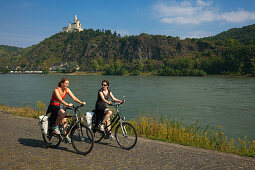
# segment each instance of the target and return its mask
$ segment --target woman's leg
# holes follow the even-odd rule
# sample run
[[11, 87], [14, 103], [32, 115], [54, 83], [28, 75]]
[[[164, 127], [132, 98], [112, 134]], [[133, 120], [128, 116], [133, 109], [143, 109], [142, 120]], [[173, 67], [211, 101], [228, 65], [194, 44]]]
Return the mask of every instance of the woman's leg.
[[[106, 126], [107, 126], [110, 125], [110, 118], [112, 114], [112, 111], [107, 109], [105, 109], [104, 113], [105, 115], [103, 120], [102, 123], [105, 123], [106, 121]], [[109, 132], [111, 128], [111, 127], [109, 126], [108, 129]]]
[[61, 108], [58, 112], [58, 116], [56, 120], [56, 126], [60, 126], [59, 125], [61, 121], [64, 125], [64, 123], [62, 122], [66, 121], [65, 116], [66, 115], [64, 110], [62, 109]]

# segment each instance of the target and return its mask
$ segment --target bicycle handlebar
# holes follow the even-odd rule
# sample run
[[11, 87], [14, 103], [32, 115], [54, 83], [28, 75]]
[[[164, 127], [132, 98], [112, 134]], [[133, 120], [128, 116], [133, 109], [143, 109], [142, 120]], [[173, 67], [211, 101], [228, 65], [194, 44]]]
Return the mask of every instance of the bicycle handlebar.
[[72, 107], [66, 106], [66, 109], [72, 110], [74, 108], [76, 110], [81, 107], [86, 106], [82, 104], [81, 105], [75, 106], [73, 105]]
[[120, 105], [124, 103], [123, 99], [121, 102], [112, 101], [112, 103], [107, 105], [111, 106], [116, 106]]

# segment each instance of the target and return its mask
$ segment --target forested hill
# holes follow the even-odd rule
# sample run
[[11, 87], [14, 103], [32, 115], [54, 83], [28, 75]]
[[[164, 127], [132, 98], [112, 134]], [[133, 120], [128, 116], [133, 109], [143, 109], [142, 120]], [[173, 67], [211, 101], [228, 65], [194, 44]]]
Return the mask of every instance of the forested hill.
[[227, 31], [225, 31], [221, 33], [214, 36], [208, 37], [203, 39], [208, 40], [218, 40], [233, 39], [238, 40], [242, 43], [246, 43], [244, 44], [250, 43], [250, 41], [254, 41], [255, 39], [255, 24], [247, 26], [245, 26], [242, 28], [233, 28]]
[[[188, 39], [182, 40], [178, 37], [174, 37], [161, 35], [156, 35], [142, 34], [135, 36], [128, 36], [122, 37], [108, 30], [95, 30], [89, 29], [82, 32], [64, 33], [58, 33], [48, 38], [36, 45], [20, 50], [15, 51], [4, 56], [0, 56], [0, 66], [18, 66], [25, 70], [32, 70], [39, 69], [47, 70], [56, 63], [62, 62], [66, 62], [70, 65], [80, 65], [80, 71], [102, 71], [106, 74], [130, 74], [137, 75], [143, 72], [153, 72], [160, 75], [194, 75], [217, 74], [233, 73], [238, 75], [255, 73], [255, 41], [250, 41], [255, 39], [253, 25], [239, 29], [233, 29], [213, 37], [205, 39]], [[231, 35], [238, 34], [238, 39]]]
[[17, 47], [4, 45], [0, 45], [0, 54], [4, 53], [13, 52], [18, 50], [22, 48]]

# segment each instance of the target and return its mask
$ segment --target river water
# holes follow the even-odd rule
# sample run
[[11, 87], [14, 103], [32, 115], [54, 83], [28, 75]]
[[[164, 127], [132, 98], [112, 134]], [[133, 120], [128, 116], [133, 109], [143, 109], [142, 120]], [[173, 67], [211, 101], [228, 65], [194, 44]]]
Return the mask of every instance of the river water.
[[[30, 106], [36, 109], [36, 102], [39, 100], [48, 105], [53, 90], [62, 77], [67, 77], [70, 81], [70, 89], [79, 99], [88, 102], [82, 111], [91, 111], [94, 107], [97, 96], [97, 92], [101, 85], [101, 81], [105, 79], [110, 81], [110, 87], [115, 97], [122, 99], [124, 95], [127, 102], [120, 108], [127, 119], [136, 119], [140, 114], [144, 115], [148, 114], [155, 115], [173, 120], [180, 120], [187, 124], [192, 124], [196, 123], [201, 127], [217, 130], [217, 125], [222, 125], [224, 131], [226, 136], [235, 138], [247, 136], [250, 139], [255, 139], [255, 78], [237, 78], [215, 77], [173, 77], [151, 76], [93, 76], [71, 75], [35, 75], [13, 74], [4, 74], [0, 76], [1, 80], [0, 87], [0, 104], [4, 104], [14, 106]], [[69, 96], [66, 101], [71, 101]]]

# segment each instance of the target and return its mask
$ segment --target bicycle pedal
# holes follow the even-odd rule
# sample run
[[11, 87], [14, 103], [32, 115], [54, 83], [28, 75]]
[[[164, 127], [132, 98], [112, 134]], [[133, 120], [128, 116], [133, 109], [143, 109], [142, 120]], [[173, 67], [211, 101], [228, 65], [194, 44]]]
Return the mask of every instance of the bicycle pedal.
[[104, 139], [108, 139], [109, 138], [109, 134], [103, 133], [103, 137]]

